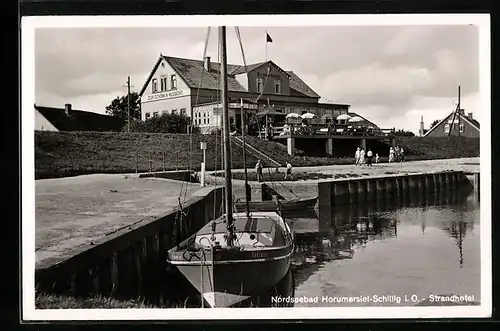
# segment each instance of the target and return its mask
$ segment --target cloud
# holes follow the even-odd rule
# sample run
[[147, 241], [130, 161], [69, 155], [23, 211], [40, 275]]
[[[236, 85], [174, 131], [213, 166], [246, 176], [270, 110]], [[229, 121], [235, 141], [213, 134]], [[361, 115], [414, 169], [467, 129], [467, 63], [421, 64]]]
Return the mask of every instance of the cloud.
[[[478, 43], [478, 27], [463, 26], [348, 26], [326, 27], [317, 26], [303, 27], [244, 27], [240, 29], [247, 64], [264, 61], [266, 57], [265, 30], [273, 37], [273, 42], [267, 44], [267, 57], [286, 70], [293, 70], [325, 99], [352, 105], [351, 109], [369, 118], [382, 127], [399, 127], [418, 131], [420, 116], [446, 115], [453, 107], [453, 101], [457, 99], [457, 85], [462, 86], [464, 104], [468, 100], [468, 107], [478, 114], [479, 72]], [[62, 107], [63, 103], [72, 103], [75, 107], [101, 112], [118, 95], [124, 95], [127, 76], [131, 76], [133, 91], [139, 91], [160, 54], [202, 60], [207, 32], [206, 28], [45, 28], [35, 31], [35, 102], [39, 104]], [[240, 46], [233, 28], [227, 28], [228, 63], [243, 64]], [[206, 54], [218, 61], [217, 30], [212, 27]]]

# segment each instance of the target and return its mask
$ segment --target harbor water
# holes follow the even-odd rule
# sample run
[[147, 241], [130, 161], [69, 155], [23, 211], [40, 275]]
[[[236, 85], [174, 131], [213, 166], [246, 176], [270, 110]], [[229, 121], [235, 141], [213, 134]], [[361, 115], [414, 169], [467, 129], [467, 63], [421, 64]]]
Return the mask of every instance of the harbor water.
[[480, 304], [480, 220], [479, 203], [475, 195], [460, 191], [455, 191], [415, 200], [405, 205], [389, 201], [342, 208], [337, 207], [328, 213], [331, 218], [311, 217], [300, 217], [290, 218], [296, 232], [297, 251], [293, 259], [295, 287], [294, 306], [360, 306], [463, 305]]
[[[421, 197], [413, 197], [406, 202], [389, 200], [317, 210], [307, 210], [284, 215], [294, 230], [296, 247], [292, 260], [291, 271], [280, 284], [241, 303], [239, 307], [340, 307], [389, 306], [464, 305], [475, 305], [480, 303], [480, 215], [478, 197], [468, 192], [452, 191]], [[166, 284], [160, 301], [167, 307], [200, 307], [200, 296], [187, 281], [177, 276]]]

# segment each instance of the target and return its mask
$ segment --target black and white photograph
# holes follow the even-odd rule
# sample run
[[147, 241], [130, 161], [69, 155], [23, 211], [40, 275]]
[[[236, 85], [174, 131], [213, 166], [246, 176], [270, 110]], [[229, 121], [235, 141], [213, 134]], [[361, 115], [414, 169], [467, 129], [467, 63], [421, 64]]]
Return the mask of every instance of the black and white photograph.
[[294, 15], [27, 17], [22, 18], [22, 302], [23, 320], [146, 320], [439, 318], [492, 316], [491, 267], [490, 15], [469, 14], [409, 15]]

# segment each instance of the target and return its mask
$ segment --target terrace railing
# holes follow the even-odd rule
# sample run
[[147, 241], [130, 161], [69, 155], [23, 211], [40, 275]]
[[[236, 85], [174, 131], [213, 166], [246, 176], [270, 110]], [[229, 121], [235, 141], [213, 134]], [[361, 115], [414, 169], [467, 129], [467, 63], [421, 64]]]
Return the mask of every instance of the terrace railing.
[[[354, 127], [339, 125], [329, 128], [324, 126], [314, 125], [307, 125], [305, 126], [285, 126], [273, 127], [268, 134], [272, 135], [272, 137], [286, 136], [290, 135], [294, 136], [317, 135], [359, 136], [361, 137], [366, 136], [389, 136], [395, 133], [395, 128], [387, 129], [373, 129], [365, 127]], [[264, 138], [266, 135], [266, 130], [264, 129], [259, 131], [259, 137]]]

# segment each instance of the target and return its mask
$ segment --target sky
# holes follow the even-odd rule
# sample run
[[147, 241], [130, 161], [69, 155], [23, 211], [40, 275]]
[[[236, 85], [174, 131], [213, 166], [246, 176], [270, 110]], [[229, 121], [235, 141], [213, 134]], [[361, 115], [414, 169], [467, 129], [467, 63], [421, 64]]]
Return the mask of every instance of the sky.
[[[479, 28], [473, 25], [397, 26], [257, 26], [240, 28], [245, 57], [247, 64], [265, 61], [266, 55], [265, 31], [273, 38], [273, 43], [267, 43], [268, 58], [285, 70], [292, 70], [324, 99], [320, 101], [350, 104], [352, 111], [360, 114], [383, 128], [400, 128], [418, 133], [420, 119], [423, 115], [425, 129], [436, 119], [441, 119], [456, 108], [459, 84], [462, 92], [461, 106], [480, 121], [479, 84]], [[127, 76], [131, 77], [132, 91], [140, 91], [160, 54], [202, 60], [207, 32], [207, 27], [112, 27], [100, 28], [86, 27], [82, 28], [36, 28], [35, 33], [35, 103], [42, 106], [63, 107], [65, 103], [71, 103], [73, 108], [102, 113], [115, 97], [125, 95]], [[243, 64], [241, 50], [233, 27], [227, 27], [228, 64]], [[206, 53], [214, 62], [218, 58], [217, 27], [212, 27]]]

